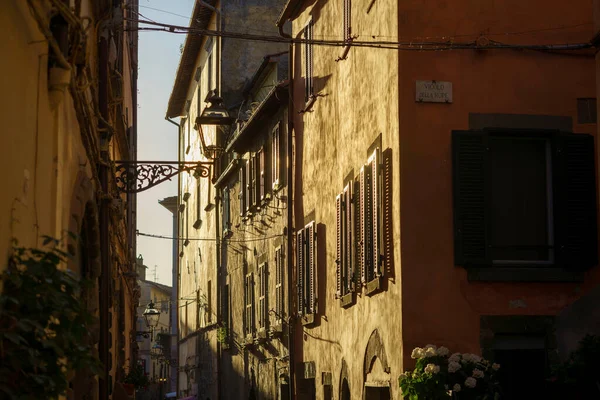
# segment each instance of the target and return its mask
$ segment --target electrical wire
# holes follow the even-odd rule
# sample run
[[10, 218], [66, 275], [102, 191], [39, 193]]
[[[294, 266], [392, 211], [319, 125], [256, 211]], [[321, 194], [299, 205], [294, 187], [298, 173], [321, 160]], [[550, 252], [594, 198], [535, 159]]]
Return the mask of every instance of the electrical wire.
[[[159, 239], [164, 239], [182, 241], [205, 241], [216, 242], [219, 240], [215, 238], [179, 238], [170, 236], [153, 234], [145, 233], [137, 231], [137, 236], [141, 236]], [[286, 236], [283, 234], [278, 234], [276, 235], [266, 236], [258, 238], [250, 239], [235, 240], [231, 239], [222, 239], [231, 243], [236, 243], [255, 242]]]
[[496, 41], [490, 41], [485, 45], [481, 45], [474, 41], [457, 43], [452, 41], [391, 41], [329, 40], [317, 39], [287, 38], [279, 36], [232, 32], [228, 31], [218, 31], [206, 29], [198, 29], [182, 26], [139, 20], [127, 20], [153, 26], [136, 28], [140, 31], [161, 31], [178, 34], [193, 34], [252, 41], [294, 44], [308, 44], [320, 46], [339, 47], [361, 47], [410, 51], [432, 51], [502, 49], [529, 50], [554, 51], [570, 51], [587, 49], [593, 47], [591, 43], [565, 43], [540, 45], [534, 44], [508, 44]]
[[[592, 21], [570, 25], [564, 25], [551, 27], [509, 32], [495, 32], [485, 33], [485, 36], [503, 36], [526, 35], [544, 32], [549, 32], [589, 26], [593, 25]], [[427, 36], [419, 38], [419, 40], [430, 39], [450, 40], [451, 38], [466, 37], [478, 37], [482, 35], [481, 31], [476, 33], [447, 35], [441, 36]], [[191, 16], [187, 16], [162, 9], [143, 5], [139, 5], [140, 8], [144, 8], [163, 13], [183, 18], [189, 20]], [[395, 38], [399, 40], [402, 37], [362, 33], [361, 36], [375, 38]], [[316, 38], [335, 38], [340, 37], [335, 35], [315, 35]], [[269, 33], [273, 33], [271, 31], [249, 28], [249, 30], [258, 32]]]

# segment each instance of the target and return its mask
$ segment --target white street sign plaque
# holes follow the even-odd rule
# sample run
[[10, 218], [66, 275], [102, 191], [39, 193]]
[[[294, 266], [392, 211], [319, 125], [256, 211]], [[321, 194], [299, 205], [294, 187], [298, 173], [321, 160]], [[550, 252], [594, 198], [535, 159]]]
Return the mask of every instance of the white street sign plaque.
[[416, 102], [450, 103], [452, 103], [452, 82], [438, 81], [416, 81]]

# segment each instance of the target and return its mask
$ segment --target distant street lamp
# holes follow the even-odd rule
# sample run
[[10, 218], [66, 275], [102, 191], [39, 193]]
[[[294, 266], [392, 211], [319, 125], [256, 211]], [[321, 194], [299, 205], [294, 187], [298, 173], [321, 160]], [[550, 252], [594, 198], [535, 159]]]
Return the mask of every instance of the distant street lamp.
[[147, 327], [151, 330], [147, 331], [137, 331], [136, 334], [144, 337], [145, 339], [150, 337], [153, 341], [153, 333], [158, 324], [160, 316], [160, 311], [154, 308], [153, 302], [150, 302], [147, 307], [143, 313], [143, 314]]

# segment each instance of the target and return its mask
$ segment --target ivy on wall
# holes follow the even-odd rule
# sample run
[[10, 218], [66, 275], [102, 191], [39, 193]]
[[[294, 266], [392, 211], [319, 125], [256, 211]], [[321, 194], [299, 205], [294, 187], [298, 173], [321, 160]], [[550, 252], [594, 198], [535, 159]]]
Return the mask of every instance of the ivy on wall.
[[59, 249], [60, 242], [46, 236], [43, 249], [33, 249], [14, 246], [7, 268], [0, 276], [3, 286], [0, 296], [0, 398], [30, 399], [55, 398], [67, 391], [72, 371], [82, 371], [94, 375], [101, 375], [101, 365], [96, 355], [92, 333], [97, 323], [96, 318], [90, 314], [81, 296], [87, 284], [71, 272], [58, 268], [67, 261], [69, 255]]

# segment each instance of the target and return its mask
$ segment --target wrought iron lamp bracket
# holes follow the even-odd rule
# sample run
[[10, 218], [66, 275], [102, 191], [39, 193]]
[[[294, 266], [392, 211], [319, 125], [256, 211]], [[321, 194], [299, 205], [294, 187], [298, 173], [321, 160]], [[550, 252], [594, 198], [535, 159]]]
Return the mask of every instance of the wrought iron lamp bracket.
[[209, 178], [213, 162], [190, 162], [168, 161], [115, 161], [115, 178], [117, 187], [121, 192], [130, 193], [138, 193], [146, 190], [172, 178], [183, 172], [191, 173], [198, 177]]

